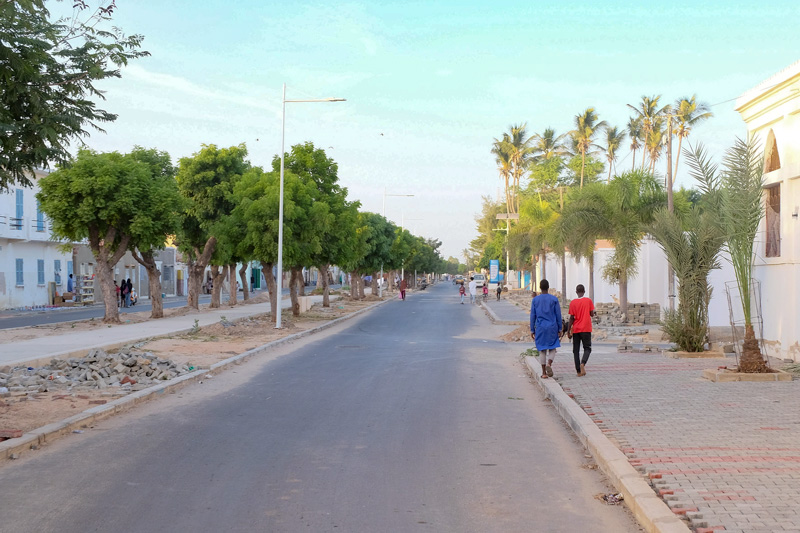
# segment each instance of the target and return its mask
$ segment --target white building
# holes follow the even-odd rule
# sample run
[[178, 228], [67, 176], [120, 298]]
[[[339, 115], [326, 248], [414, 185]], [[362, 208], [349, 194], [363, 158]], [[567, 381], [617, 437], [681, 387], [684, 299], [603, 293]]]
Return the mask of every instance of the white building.
[[72, 250], [64, 251], [59, 250], [60, 243], [52, 240], [50, 222], [39, 209], [35, 195], [38, 191], [37, 180], [47, 172], [36, 170], [33, 187], [12, 186], [7, 192], [0, 193], [0, 309], [39, 306], [48, 304], [50, 300], [48, 291], [54, 287], [58, 293], [66, 292], [68, 275], [73, 273]]
[[770, 356], [800, 361], [800, 335], [800, 310], [796, 300], [800, 290], [800, 162], [800, 60], [745, 93], [736, 101], [736, 108], [747, 125], [748, 133], [756, 136], [764, 148], [765, 162], [764, 208], [765, 214], [756, 239], [755, 253], [757, 257], [754, 276], [761, 284], [764, 343]]

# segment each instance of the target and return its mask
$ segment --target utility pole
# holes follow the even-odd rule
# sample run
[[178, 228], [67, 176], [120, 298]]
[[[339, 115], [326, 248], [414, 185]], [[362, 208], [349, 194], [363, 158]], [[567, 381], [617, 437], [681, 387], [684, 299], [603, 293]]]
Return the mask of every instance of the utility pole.
[[508, 239], [510, 231], [510, 219], [519, 220], [519, 214], [515, 213], [501, 213], [496, 215], [496, 220], [506, 220], [506, 228], [493, 229], [493, 231], [506, 231], [506, 270], [505, 281], [507, 285], [510, 271], [509, 259], [509, 252]]

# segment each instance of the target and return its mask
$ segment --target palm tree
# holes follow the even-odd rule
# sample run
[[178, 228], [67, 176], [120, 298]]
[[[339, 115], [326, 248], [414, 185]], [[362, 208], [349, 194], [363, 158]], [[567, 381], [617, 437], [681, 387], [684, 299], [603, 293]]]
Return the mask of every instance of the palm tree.
[[688, 162], [692, 170], [692, 174], [700, 183], [701, 191], [711, 198], [725, 241], [725, 246], [734, 269], [745, 322], [745, 331], [738, 371], [756, 373], [768, 371], [768, 364], [761, 351], [754, 331], [752, 311], [752, 273], [755, 256], [753, 252], [756, 234], [764, 212], [762, 204], [763, 196], [763, 154], [758, 153], [754, 137], [745, 141], [737, 138], [733, 146], [726, 151], [721, 171], [714, 165], [701, 145], [687, 152]]
[[675, 163], [673, 171], [673, 176], [677, 176], [677, 170], [681, 152], [681, 147], [683, 139], [688, 137], [693, 127], [698, 124], [714, 116], [708, 105], [704, 103], [696, 101], [696, 94], [689, 98], [686, 97], [677, 99], [672, 110], [676, 123], [675, 135], [678, 137], [679, 141]]
[[610, 182], [612, 170], [612, 167], [616, 160], [616, 152], [627, 135], [625, 131], [621, 131], [616, 127], [609, 127], [607, 126], [604, 131], [605, 135], [605, 144], [604, 148], [608, 162], [609, 168], [607, 182]]
[[[642, 101], [636, 106], [629, 104], [628, 105], [638, 116], [642, 124], [642, 134], [646, 144], [651, 133], [655, 128], [655, 120], [659, 117], [668, 109], [668, 106], [658, 107], [661, 95], [649, 97], [642, 95]], [[643, 156], [641, 168], [645, 169], [645, 159]]]
[[605, 185], [598, 183], [589, 183], [585, 188], [579, 189], [571, 188], [568, 192], [567, 200], [556, 223], [558, 233], [564, 236], [564, 242], [565, 246], [576, 260], [587, 259], [589, 271], [588, 289], [589, 297], [594, 301], [594, 253], [597, 239], [604, 237], [607, 229], [605, 226], [609, 218], [605, 211], [606, 202], [604, 196]]
[[534, 134], [532, 138], [532, 143], [531, 147], [534, 161], [539, 162], [551, 159], [552, 157], [568, 155], [569, 151], [564, 147], [564, 141], [568, 134], [563, 134], [557, 137], [554, 128], [546, 128], [542, 134]]
[[640, 142], [643, 134], [642, 123], [642, 119], [639, 117], [630, 117], [626, 129], [628, 135], [631, 141], [630, 147], [629, 147], [632, 152], [633, 156], [632, 166], [631, 170], [634, 170], [635, 166], [635, 159], [636, 151], [642, 146]]
[[575, 129], [570, 132], [577, 150], [581, 154], [582, 160], [580, 188], [583, 188], [586, 155], [593, 148], [600, 148], [594, 143], [594, 139], [599, 129], [605, 128], [608, 124], [604, 121], [598, 121], [598, 116], [593, 107], [589, 107], [581, 114], [574, 116]]
[[666, 132], [664, 128], [664, 118], [658, 115], [651, 123], [650, 129], [646, 135], [644, 148], [650, 159], [648, 169], [650, 173], [654, 173], [656, 164], [662, 153], [666, 139]]
[[496, 155], [501, 152], [507, 158], [510, 165], [509, 172], [509, 178], [506, 182], [508, 213], [515, 213], [519, 212], [519, 192], [521, 179], [527, 169], [531, 153], [530, 143], [532, 138], [527, 135], [527, 127], [525, 123], [509, 126], [509, 133], [504, 133], [501, 140], [495, 139], [495, 147], [493, 151]]
[[719, 267], [718, 256], [724, 243], [724, 237], [715, 212], [703, 207], [704, 201], [700, 205], [693, 207], [686, 219], [682, 220], [680, 216], [663, 208], [657, 210], [650, 231], [664, 251], [678, 281], [678, 310], [666, 310], [663, 324], [671, 342], [675, 342], [681, 350], [691, 352], [702, 352], [708, 336], [709, 324], [708, 310], [712, 292], [708, 278], [711, 270]]
[[491, 152], [496, 156], [496, 162], [498, 166], [498, 171], [502, 180], [504, 181], [504, 188], [506, 199], [506, 212], [510, 213], [512, 212], [511, 191], [509, 184], [512, 173], [512, 167], [511, 156], [506, 147], [507, 147], [503, 140], [498, 140], [496, 138]]

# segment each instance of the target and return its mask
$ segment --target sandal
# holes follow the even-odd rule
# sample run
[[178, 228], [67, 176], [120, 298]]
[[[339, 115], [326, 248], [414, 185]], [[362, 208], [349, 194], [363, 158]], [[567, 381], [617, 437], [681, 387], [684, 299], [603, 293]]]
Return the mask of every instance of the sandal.
[[553, 371], [551, 365], [547, 364], [549, 365], [546, 365], [545, 370], [547, 377], [552, 377], [553, 375]]
[[545, 372], [543, 375], [542, 373], [541, 379], [547, 379], [548, 377], [548, 376]]

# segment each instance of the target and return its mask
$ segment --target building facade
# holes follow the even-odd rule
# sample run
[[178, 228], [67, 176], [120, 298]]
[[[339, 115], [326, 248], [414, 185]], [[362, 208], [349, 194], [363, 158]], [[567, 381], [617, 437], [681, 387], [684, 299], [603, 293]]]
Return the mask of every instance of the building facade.
[[748, 135], [754, 135], [764, 150], [764, 217], [760, 225], [755, 245], [756, 258], [754, 276], [760, 283], [764, 344], [770, 356], [800, 361], [800, 310], [794, 301], [800, 289], [800, 60], [745, 93], [736, 101], [736, 108], [747, 125]]
[[7, 192], [0, 192], [0, 309], [21, 308], [49, 305], [56, 290], [60, 295], [67, 290], [68, 276], [73, 273], [73, 254], [71, 249], [63, 250], [64, 244], [53, 239], [51, 233], [51, 223], [39, 208], [35, 195], [38, 191], [37, 180], [48, 172], [36, 170], [32, 187], [11, 186]]

